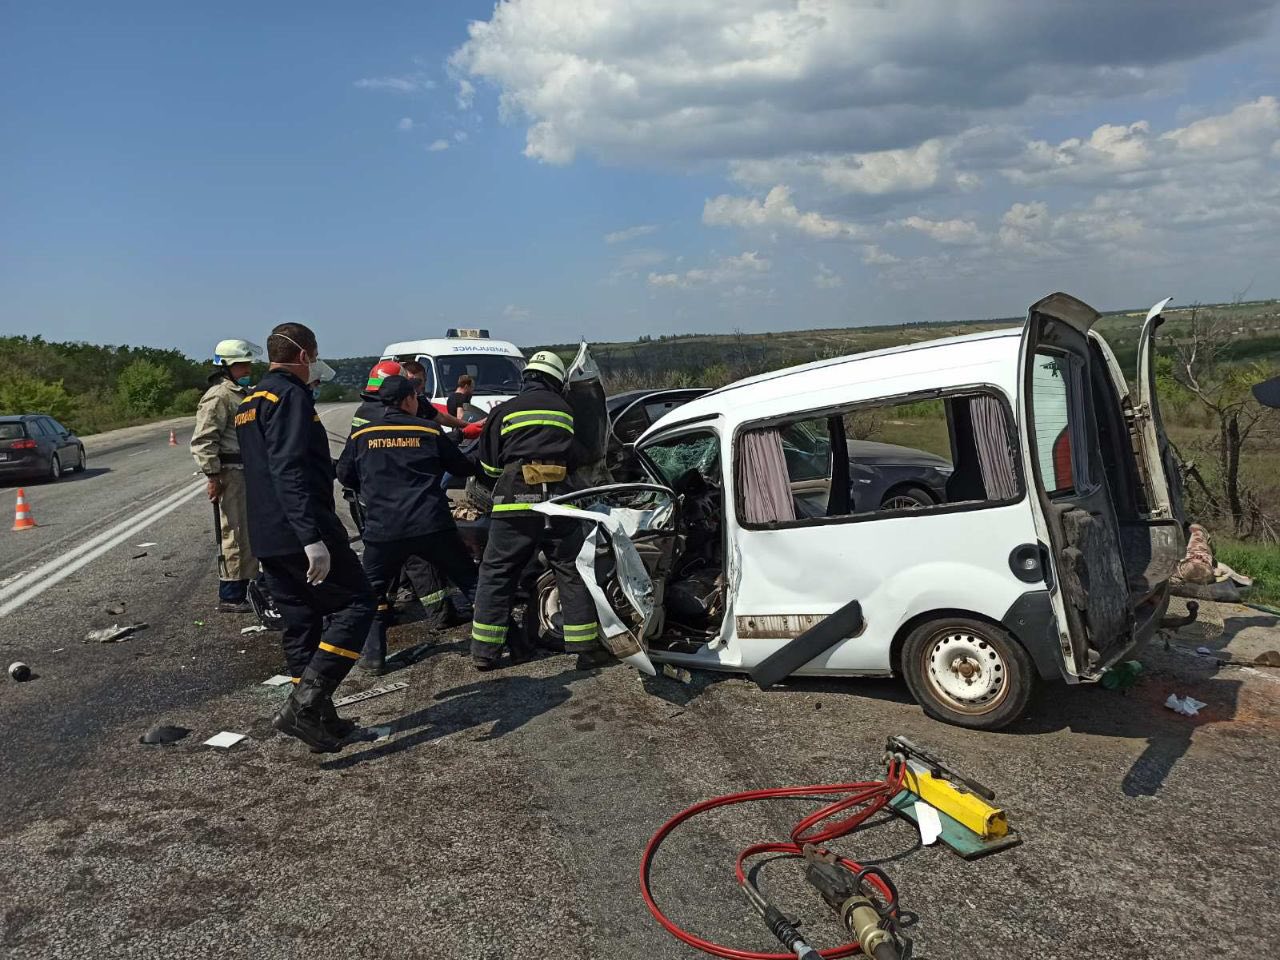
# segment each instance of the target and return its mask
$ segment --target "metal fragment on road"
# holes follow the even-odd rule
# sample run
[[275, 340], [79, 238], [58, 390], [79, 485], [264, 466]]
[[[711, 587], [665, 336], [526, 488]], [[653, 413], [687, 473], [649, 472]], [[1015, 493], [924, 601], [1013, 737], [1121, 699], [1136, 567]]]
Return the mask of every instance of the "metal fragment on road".
[[254, 634], [262, 632], [266, 632], [266, 627], [260, 624], [249, 626], [241, 629], [240, 633], [243, 635], [250, 634]]
[[134, 560], [144, 558], [149, 554], [145, 551], [144, 552], [134, 555], [130, 558]]
[[88, 631], [82, 642], [99, 642], [103, 643], [120, 642], [126, 639], [132, 634], [149, 626], [144, 621], [123, 626], [115, 624], [109, 627]]
[[243, 740], [247, 739], [246, 735], [227, 731], [223, 731], [203, 742], [203, 745], [221, 748], [227, 748], [235, 745]]
[[262, 682], [262, 685], [273, 687], [277, 687], [291, 683], [292, 678], [287, 675], [275, 675]]
[[157, 545], [157, 542], [145, 542], [134, 545], [139, 549]]
[[410, 684], [406, 681], [401, 681], [355, 694], [333, 701], [334, 706], [338, 707], [360, 702], [407, 688]]

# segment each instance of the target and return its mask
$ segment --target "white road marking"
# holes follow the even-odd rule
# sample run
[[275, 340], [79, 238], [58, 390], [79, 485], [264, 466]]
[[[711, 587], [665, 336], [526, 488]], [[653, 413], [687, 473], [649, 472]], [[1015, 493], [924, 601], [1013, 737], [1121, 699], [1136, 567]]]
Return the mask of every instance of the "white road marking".
[[144, 529], [204, 491], [204, 484], [199, 484], [178, 492], [110, 528], [64, 554], [20, 576], [0, 589], [0, 618], [12, 612], [121, 543], [134, 537]]

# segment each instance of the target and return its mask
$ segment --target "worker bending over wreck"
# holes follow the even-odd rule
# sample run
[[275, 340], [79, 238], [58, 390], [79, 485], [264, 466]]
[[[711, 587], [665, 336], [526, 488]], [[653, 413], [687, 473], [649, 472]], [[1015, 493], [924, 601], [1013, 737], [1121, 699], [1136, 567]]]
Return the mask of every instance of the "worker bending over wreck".
[[[446, 577], [464, 595], [468, 619], [477, 584], [476, 570], [458, 534], [446, 493], [439, 484], [443, 471], [471, 476], [477, 469], [439, 428], [421, 420], [418, 412], [419, 400], [412, 380], [399, 376], [388, 376], [377, 390], [385, 411], [377, 421], [352, 432], [337, 466], [338, 479], [361, 496], [365, 504], [363, 567], [377, 599], [377, 611], [363, 648], [361, 667], [379, 674], [384, 668], [390, 607], [386, 593], [409, 557], [422, 558]], [[408, 575], [413, 579], [417, 569], [411, 568]], [[413, 584], [420, 591], [428, 586]]]
[[273, 719], [274, 728], [323, 752], [337, 751], [354, 725], [338, 717], [332, 702], [333, 692], [355, 664], [374, 613], [374, 600], [361, 565], [349, 545], [346, 530], [336, 513], [333, 493], [334, 469], [327, 436], [307, 385], [319, 351], [314, 333], [301, 323], [278, 324], [267, 341], [270, 370], [241, 404], [235, 420], [245, 473], [250, 540], [285, 623], [281, 641], [295, 685], [286, 704]]
[[[568, 519], [548, 519], [531, 509], [534, 505], [571, 491], [569, 470], [579, 459], [571, 406], [562, 394], [567, 372], [561, 359], [549, 350], [535, 353], [523, 371], [523, 392], [491, 410], [477, 451], [483, 471], [496, 478], [488, 539], [482, 561], [473, 619], [471, 652], [474, 665], [483, 671], [497, 666], [504, 645], [517, 638], [508, 635], [511, 612], [518, 583], [539, 547], [543, 549], [557, 581], [562, 612], [565, 650], [581, 655], [580, 667], [607, 661], [608, 655], [599, 645], [596, 609], [574, 562], [586, 536], [582, 524]], [[509, 647], [516, 662], [529, 656], [518, 641]]]

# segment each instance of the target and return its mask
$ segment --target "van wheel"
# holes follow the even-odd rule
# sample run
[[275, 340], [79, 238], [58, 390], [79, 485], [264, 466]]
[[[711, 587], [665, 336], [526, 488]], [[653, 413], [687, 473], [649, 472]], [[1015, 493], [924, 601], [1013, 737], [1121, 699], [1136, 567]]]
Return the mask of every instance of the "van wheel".
[[927, 715], [946, 722], [968, 728], [997, 730], [1020, 718], [1029, 704], [1037, 679], [1029, 655], [1003, 628], [982, 621], [959, 617], [938, 619], [919, 626], [907, 637], [900, 656], [907, 685]]
[[553, 571], [547, 571], [537, 580], [535, 604], [538, 634], [543, 644], [550, 647], [563, 646], [563, 619], [557, 581]]

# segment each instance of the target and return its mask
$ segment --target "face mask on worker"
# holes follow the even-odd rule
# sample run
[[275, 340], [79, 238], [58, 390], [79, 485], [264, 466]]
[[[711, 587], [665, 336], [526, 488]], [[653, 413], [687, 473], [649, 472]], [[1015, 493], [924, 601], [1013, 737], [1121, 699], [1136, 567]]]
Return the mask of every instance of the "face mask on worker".
[[313, 367], [320, 361], [317, 350], [316, 355], [308, 357], [306, 349], [301, 346], [291, 338], [284, 334], [272, 334], [272, 336], [279, 337], [286, 340], [290, 343], [297, 347], [299, 352], [297, 362], [289, 365], [304, 366], [308, 367], [308, 374], [309, 378], [314, 377]]
[[247, 375], [236, 378], [236, 383], [241, 386], [246, 387], [252, 386], [254, 379], [252, 375]]
[[313, 397], [313, 400], [318, 400], [320, 395], [320, 385], [317, 384], [311, 387], [311, 393]]

